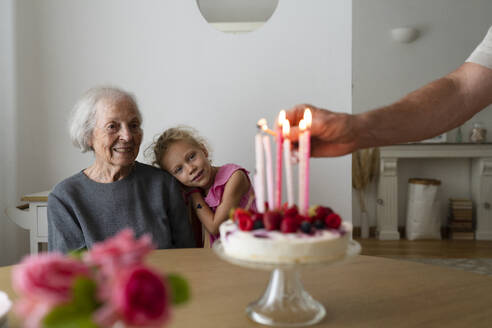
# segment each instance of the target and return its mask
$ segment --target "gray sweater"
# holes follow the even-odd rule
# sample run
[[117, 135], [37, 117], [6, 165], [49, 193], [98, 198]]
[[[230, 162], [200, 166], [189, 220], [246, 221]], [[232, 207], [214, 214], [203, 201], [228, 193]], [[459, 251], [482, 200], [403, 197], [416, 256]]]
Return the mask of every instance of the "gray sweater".
[[49, 250], [65, 252], [86, 247], [90, 248], [94, 243], [112, 236], [124, 228], [131, 227], [138, 237], [145, 233], [150, 233], [154, 242], [158, 248], [182, 248], [195, 246], [192, 230], [178, 181], [164, 171], [148, 165], [136, 162], [135, 167], [128, 177], [112, 183], [99, 183], [89, 179], [82, 171], [57, 184], [49, 195], [48, 204]]

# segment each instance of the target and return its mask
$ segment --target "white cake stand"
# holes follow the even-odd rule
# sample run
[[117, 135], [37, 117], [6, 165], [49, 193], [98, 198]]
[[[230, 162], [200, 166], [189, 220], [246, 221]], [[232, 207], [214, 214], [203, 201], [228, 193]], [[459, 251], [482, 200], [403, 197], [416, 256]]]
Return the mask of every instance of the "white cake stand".
[[257, 301], [250, 303], [246, 309], [248, 317], [255, 322], [265, 325], [273, 326], [294, 327], [298, 327], [312, 325], [319, 322], [324, 318], [326, 311], [323, 305], [318, 302], [309, 294], [305, 291], [300, 279], [300, 269], [308, 267], [338, 263], [343, 262], [360, 253], [361, 248], [360, 244], [352, 240], [350, 241], [345, 255], [333, 260], [313, 263], [297, 264], [284, 264], [259, 262], [240, 260], [230, 257], [224, 253], [223, 244], [218, 240], [213, 243], [213, 249], [220, 258], [230, 263], [244, 267], [256, 269], [260, 269], [272, 271], [269, 283], [263, 295]]

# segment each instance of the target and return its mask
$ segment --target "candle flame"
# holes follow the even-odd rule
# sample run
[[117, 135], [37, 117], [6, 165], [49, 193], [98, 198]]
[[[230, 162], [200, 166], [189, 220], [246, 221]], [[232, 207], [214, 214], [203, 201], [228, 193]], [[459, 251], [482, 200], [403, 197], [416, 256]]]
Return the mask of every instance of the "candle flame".
[[257, 123], [257, 127], [263, 129], [261, 130], [265, 130], [267, 127], [267, 122], [265, 118], [261, 118]]
[[306, 122], [303, 118], [299, 123], [299, 129], [302, 131], [306, 130]]
[[306, 128], [310, 128], [312, 123], [312, 114], [309, 108], [306, 108], [304, 112], [304, 115], [303, 120], [305, 121], [306, 127]]
[[276, 133], [270, 129], [268, 128], [266, 119], [265, 118], [261, 118], [257, 123], [257, 127], [261, 129], [265, 132], [273, 136], [276, 136]]
[[286, 119], [285, 118], [282, 124], [283, 136], [287, 139], [290, 133], [290, 122]]
[[280, 127], [286, 119], [286, 112], [285, 110], [281, 110], [279, 114], [277, 123]]

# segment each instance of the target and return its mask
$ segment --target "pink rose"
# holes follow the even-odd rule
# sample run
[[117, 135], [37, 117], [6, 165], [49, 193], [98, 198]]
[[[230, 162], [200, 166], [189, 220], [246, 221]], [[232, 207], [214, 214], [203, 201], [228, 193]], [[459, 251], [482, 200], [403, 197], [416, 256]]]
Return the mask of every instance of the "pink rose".
[[20, 316], [26, 318], [25, 327], [39, 327], [41, 319], [55, 306], [61, 303], [68, 301], [71, 297], [71, 290], [74, 279], [79, 276], [89, 276], [89, 269], [83, 263], [74, 259], [66, 257], [59, 253], [54, 253], [50, 254], [45, 253], [35, 256], [29, 256], [23, 259], [23, 261], [12, 270], [12, 277], [14, 290], [19, 294], [20, 300], [15, 304], [14, 311]]
[[77, 276], [89, 276], [89, 270], [85, 264], [75, 259], [70, 258], [58, 253], [45, 253], [35, 256], [28, 256], [17, 266], [13, 269], [13, 285], [16, 292], [22, 296], [41, 298], [46, 301], [63, 302], [71, 298], [71, 294], [72, 283]]
[[116, 311], [123, 319], [126, 324], [130, 325], [152, 327], [160, 327], [169, 319], [170, 313], [170, 302], [168, 294], [168, 289], [161, 276], [146, 267], [139, 265], [120, 272], [116, 278], [113, 288], [110, 302]]
[[103, 242], [97, 243], [84, 255], [84, 261], [92, 265], [100, 266], [100, 269], [105, 276], [110, 277], [114, 275], [122, 269], [141, 263], [146, 254], [155, 248], [152, 243], [150, 235], [144, 235], [139, 239], [135, 239], [133, 231], [130, 229], [124, 229], [113, 237]]
[[27, 328], [41, 328], [42, 324], [41, 323], [45, 315], [51, 311], [56, 304], [45, 302], [39, 299], [24, 297], [16, 301], [13, 309], [19, 318], [24, 319], [22, 327]]

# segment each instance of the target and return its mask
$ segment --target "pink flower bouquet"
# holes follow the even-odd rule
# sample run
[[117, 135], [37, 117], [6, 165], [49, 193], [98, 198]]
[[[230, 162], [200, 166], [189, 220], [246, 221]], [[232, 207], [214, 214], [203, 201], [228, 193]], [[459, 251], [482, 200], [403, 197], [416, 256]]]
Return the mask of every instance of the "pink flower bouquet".
[[170, 317], [170, 305], [184, 303], [189, 297], [189, 290], [186, 280], [175, 274], [161, 275], [143, 263], [144, 258], [154, 247], [149, 236], [144, 236], [136, 240], [131, 229], [125, 229], [113, 238], [97, 244], [90, 251], [74, 254], [64, 255], [60, 253], [43, 253], [26, 257], [12, 272], [13, 286], [19, 297], [14, 306], [14, 310], [18, 316], [24, 320], [23, 326], [28, 328], [47, 327], [110, 327], [118, 324], [133, 327], [160, 327], [167, 323]]

